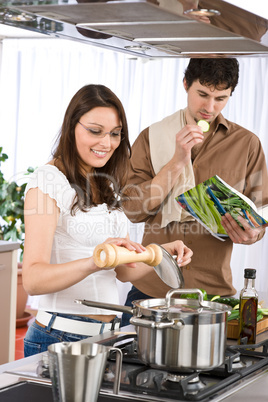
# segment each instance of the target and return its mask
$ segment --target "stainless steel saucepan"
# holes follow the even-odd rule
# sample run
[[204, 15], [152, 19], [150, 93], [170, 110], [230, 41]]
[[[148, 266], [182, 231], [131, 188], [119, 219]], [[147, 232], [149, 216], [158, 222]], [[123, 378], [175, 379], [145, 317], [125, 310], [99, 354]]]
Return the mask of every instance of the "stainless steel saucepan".
[[[128, 313], [132, 315], [130, 321], [137, 329], [138, 354], [141, 360], [152, 367], [160, 368], [171, 371], [208, 370], [220, 366], [224, 361], [227, 332], [227, 319], [231, 307], [220, 303], [204, 301], [202, 292], [198, 289], [176, 289], [168, 291], [166, 298], [138, 300], [133, 302], [133, 308], [125, 306], [82, 300], [76, 300], [76, 302], [92, 307], [96, 307]], [[198, 294], [198, 299], [173, 298], [174, 295], [186, 294]]]

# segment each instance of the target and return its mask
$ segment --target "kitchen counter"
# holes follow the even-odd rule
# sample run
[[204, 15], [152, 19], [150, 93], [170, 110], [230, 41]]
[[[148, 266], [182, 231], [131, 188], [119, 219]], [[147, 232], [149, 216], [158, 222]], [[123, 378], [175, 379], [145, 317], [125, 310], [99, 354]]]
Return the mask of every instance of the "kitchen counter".
[[1, 309], [0, 314], [1, 330], [0, 335], [1, 339], [0, 350], [0, 365], [14, 360], [15, 356], [15, 341], [16, 319], [17, 282], [17, 251], [21, 245], [16, 242], [4, 241], [0, 241], [0, 299]]
[[[12, 385], [17, 384], [21, 381], [34, 381], [49, 387], [51, 383], [50, 379], [42, 378], [38, 375], [39, 370], [42, 365], [42, 362], [47, 362], [47, 352], [5, 364], [0, 366], [0, 399], [2, 402], [1, 393], [1, 389]], [[267, 400], [268, 390], [268, 366], [265, 366], [261, 371], [256, 374], [251, 374], [246, 382], [237, 384], [229, 389], [227, 388], [223, 395], [211, 398], [212, 401], [241, 402], [263, 401]], [[268, 338], [268, 331], [267, 331], [257, 336], [257, 343]], [[99, 335], [89, 339], [93, 342], [99, 342], [103, 340], [104, 335]], [[122, 332], [131, 331], [129, 332], [135, 331], [135, 327], [129, 326], [121, 329]], [[230, 340], [226, 341], [228, 345], [235, 345], [237, 341]], [[20, 402], [24, 402], [24, 399], [19, 398]], [[37, 399], [42, 402], [42, 397]], [[101, 396], [99, 401], [103, 400]], [[52, 392], [50, 388], [48, 392]], [[48, 398], [45, 402], [49, 402]]]

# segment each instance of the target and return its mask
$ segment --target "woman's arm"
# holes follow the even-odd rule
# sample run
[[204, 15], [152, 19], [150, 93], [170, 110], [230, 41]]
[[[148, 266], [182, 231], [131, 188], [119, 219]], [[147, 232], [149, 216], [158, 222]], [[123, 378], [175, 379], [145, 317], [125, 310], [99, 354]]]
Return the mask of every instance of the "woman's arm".
[[25, 238], [23, 262], [23, 284], [27, 293], [31, 295], [37, 295], [57, 292], [67, 288], [77, 283], [90, 274], [99, 270], [94, 263], [93, 258], [85, 258], [70, 262], [61, 264], [50, 264], [51, 253], [54, 235], [59, 217], [59, 209], [56, 204], [56, 201], [37, 188], [33, 188], [26, 194], [24, 211], [25, 219]]
[[[31, 295], [38, 295], [58, 292], [76, 284], [91, 274], [100, 270], [95, 264], [92, 257], [90, 257], [59, 264], [51, 264], [50, 262], [53, 240], [60, 213], [55, 200], [37, 188], [34, 188], [28, 191], [25, 200], [24, 214], [25, 218], [25, 238], [23, 264], [23, 284], [27, 293]], [[133, 242], [128, 239], [118, 238], [110, 239], [105, 240], [108, 243], [113, 243], [119, 246], [123, 246], [127, 248], [131, 251], [141, 252], [146, 249], [137, 243]], [[134, 264], [129, 264], [130, 268]]]
[[125, 213], [132, 222], [146, 222], [150, 216], [155, 215], [159, 212], [158, 209], [169, 194], [177, 181], [179, 176], [185, 167], [190, 162], [191, 156], [191, 150], [193, 146], [203, 141], [204, 136], [199, 126], [195, 125], [186, 125], [176, 134], [174, 146], [174, 154], [170, 161], [156, 174], [152, 164], [150, 147], [149, 142], [149, 128], [143, 130], [134, 143], [132, 147], [132, 155], [130, 161], [130, 169], [128, 179], [128, 183], [125, 189], [126, 196], [123, 204], [123, 208]]

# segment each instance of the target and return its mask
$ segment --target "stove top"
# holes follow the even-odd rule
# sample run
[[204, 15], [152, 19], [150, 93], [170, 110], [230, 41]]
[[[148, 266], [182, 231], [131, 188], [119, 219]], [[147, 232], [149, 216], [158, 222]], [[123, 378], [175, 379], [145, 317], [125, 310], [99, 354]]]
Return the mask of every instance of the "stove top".
[[[237, 345], [227, 346], [225, 354], [225, 360], [222, 365], [209, 371], [198, 371], [190, 370], [179, 373], [147, 366], [139, 360], [137, 352], [137, 340], [136, 335], [127, 335], [120, 333], [107, 333], [94, 338], [95, 343], [121, 348], [123, 355], [122, 373], [121, 377], [120, 390], [118, 395], [113, 394], [113, 386], [115, 375], [115, 355], [111, 352], [107, 364], [99, 396], [98, 402], [127, 402], [140, 401], [148, 402], [155, 401], [168, 402], [199, 401], [203, 402], [212, 401], [236, 402], [240, 401], [249, 402], [255, 400], [264, 400], [268, 393], [268, 338], [254, 345]], [[44, 353], [24, 360], [21, 365], [5, 373], [18, 376], [18, 382], [4, 390], [0, 390], [1, 395], [0, 401], [18, 400], [15, 398], [9, 400], [10, 392], [17, 392], [21, 395], [27, 391], [31, 392], [35, 390], [40, 396], [39, 401], [52, 402], [51, 383], [48, 368], [48, 354]], [[243, 393], [242, 399], [236, 398]], [[30, 399], [19, 399], [23, 402]], [[8, 399], [3, 399], [6, 393]], [[28, 384], [32, 381], [37, 384]], [[46, 399], [41, 399], [42, 394]], [[50, 399], [46, 393], [50, 393]], [[258, 399], [257, 394], [261, 397]]]
[[[209, 371], [194, 371], [189, 369], [189, 372], [176, 373], [149, 367], [142, 363], [138, 357], [136, 348], [137, 344], [135, 335], [120, 335], [98, 342], [108, 346], [119, 347], [123, 353], [123, 358], [122, 373], [120, 387], [120, 392], [131, 400], [148, 401], [208, 401], [225, 392], [228, 387], [244, 381], [249, 378], [250, 375], [262, 372], [264, 367], [268, 367], [268, 339], [255, 345], [239, 345], [229, 346], [226, 348], [225, 361], [222, 365]], [[108, 361], [103, 381], [101, 388], [101, 392], [112, 392], [115, 373], [115, 357], [111, 354]]]

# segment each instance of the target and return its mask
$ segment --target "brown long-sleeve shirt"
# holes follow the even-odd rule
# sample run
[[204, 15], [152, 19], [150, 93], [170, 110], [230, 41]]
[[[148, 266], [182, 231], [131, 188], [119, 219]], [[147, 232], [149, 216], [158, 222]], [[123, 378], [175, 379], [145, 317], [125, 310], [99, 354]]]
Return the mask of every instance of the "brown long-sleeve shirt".
[[[155, 175], [150, 156], [149, 139], [149, 128], [145, 128], [138, 137], [132, 147], [131, 167], [128, 183], [128, 190], [129, 200], [124, 203], [124, 210], [129, 219], [133, 222], [145, 222], [145, 229], [143, 241], [144, 245], [154, 242], [161, 244], [179, 239], [183, 240], [185, 244], [193, 250], [193, 255], [191, 264], [183, 268], [183, 272], [186, 288], [201, 288], [206, 290], [208, 294], [231, 295], [237, 293], [232, 284], [232, 275], [230, 262], [233, 244], [229, 238], [223, 242], [215, 238], [196, 221], [182, 223], [172, 222], [165, 228], [160, 228], [161, 218], [161, 203], [154, 211], [148, 211], [148, 201], [150, 197], [150, 188], [151, 182]], [[267, 168], [264, 153], [260, 141], [257, 136], [240, 126], [227, 120], [220, 114], [216, 120], [216, 131], [205, 139], [193, 161], [193, 167], [196, 185], [213, 176], [217, 175], [229, 184], [251, 199], [258, 207], [268, 203], [268, 181]], [[165, 135], [163, 131], [163, 141], [165, 141]], [[259, 237], [259, 239], [263, 236], [264, 230]], [[161, 152], [161, 142], [158, 150]], [[244, 267], [241, 266], [241, 274]]]

